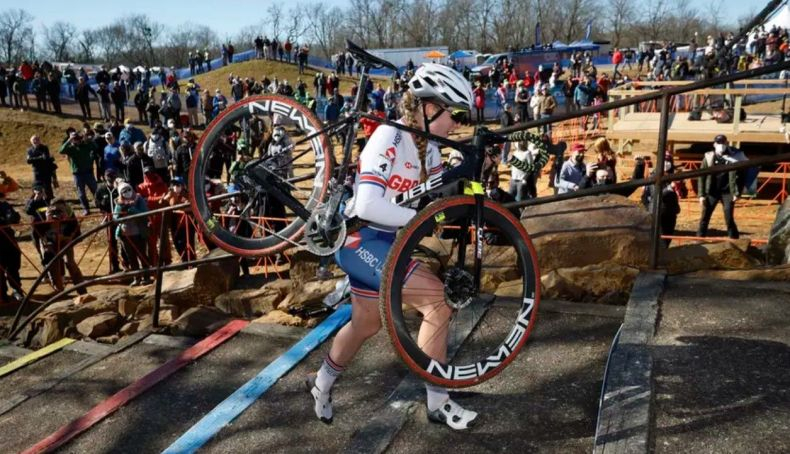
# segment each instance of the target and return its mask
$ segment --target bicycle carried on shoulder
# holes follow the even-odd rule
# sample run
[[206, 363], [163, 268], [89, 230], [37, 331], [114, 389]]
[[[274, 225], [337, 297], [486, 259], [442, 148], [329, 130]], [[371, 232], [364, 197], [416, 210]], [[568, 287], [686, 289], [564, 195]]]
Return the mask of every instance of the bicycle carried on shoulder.
[[[436, 175], [398, 195], [397, 204], [423, 206], [408, 224], [401, 228], [385, 262], [370, 264], [381, 269], [380, 310], [383, 322], [399, 355], [411, 370], [429, 382], [448, 387], [463, 387], [481, 383], [502, 371], [522, 349], [536, 321], [540, 287], [537, 257], [531, 239], [515, 214], [487, 197], [480, 181], [486, 147], [507, 141], [536, 141], [542, 138], [525, 131], [502, 136], [478, 125], [471, 144], [460, 143], [361, 112], [371, 68], [396, 68], [391, 64], [368, 53], [349, 41], [347, 48], [363, 65], [356, 100], [344, 119], [325, 126], [309, 109], [290, 98], [273, 95], [253, 96], [231, 106], [210, 124], [196, 147], [188, 181], [193, 214], [206, 239], [225, 250], [246, 257], [268, 256], [290, 248], [304, 249], [321, 256], [331, 255], [341, 247], [355, 247], [354, 231], [365, 224], [358, 219], [345, 220], [340, 212], [360, 118], [368, 118], [460, 151], [465, 159], [461, 165]], [[448, 335], [448, 360], [443, 364], [425, 355], [417, 341], [421, 315], [407, 303], [411, 297], [402, 285], [416, 263], [436, 274], [445, 287], [442, 294], [430, 295], [453, 309], [446, 329], [436, 331]], [[249, 158], [243, 167], [227, 174], [236, 191], [217, 197], [210, 189], [223, 172], [217, 156], [233, 135], [262, 150], [259, 156]], [[277, 155], [264, 149], [268, 140], [265, 130], [277, 128], [288, 136], [287, 145], [277, 147]], [[236, 205], [231, 216], [220, 206], [223, 196]], [[334, 153], [333, 136], [340, 137], [343, 144], [339, 156]]]

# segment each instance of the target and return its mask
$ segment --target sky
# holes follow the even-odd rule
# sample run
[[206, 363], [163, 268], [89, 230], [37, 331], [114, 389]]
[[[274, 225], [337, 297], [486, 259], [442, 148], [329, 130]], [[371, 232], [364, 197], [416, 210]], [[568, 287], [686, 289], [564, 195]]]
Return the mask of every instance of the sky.
[[[68, 21], [76, 25], [79, 29], [93, 28], [111, 23], [115, 17], [136, 13], [145, 13], [162, 23], [176, 25], [188, 22], [204, 24], [214, 29], [220, 39], [234, 36], [238, 29], [258, 22], [265, 17], [267, 8], [273, 3], [287, 4], [279, 0], [258, 0], [254, 2], [235, 2], [228, 8], [224, 2], [213, 0], [192, 0], [188, 2], [153, 0], [136, 0], [122, 4], [111, 2], [92, 0], [82, 0], [66, 4], [63, 0], [37, 0], [32, 3], [14, 3], [13, 8], [22, 8], [33, 15], [37, 33], [41, 30], [43, 25], [49, 25], [58, 20]], [[734, 23], [737, 18], [751, 12], [755, 13], [767, 5], [767, 0], [722, 0], [722, 21]], [[307, 2], [321, 1], [324, 5], [345, 7], [349, 4], [348, 0], [307, 0]], [[706, 11], [710, 4], [710, 0], [689, 0], [691, 4], [701, 11]]]

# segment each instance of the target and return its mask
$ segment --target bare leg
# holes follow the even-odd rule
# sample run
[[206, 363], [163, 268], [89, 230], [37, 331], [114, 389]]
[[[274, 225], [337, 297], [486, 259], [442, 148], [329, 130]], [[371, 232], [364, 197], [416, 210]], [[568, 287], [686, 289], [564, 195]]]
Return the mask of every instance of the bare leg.
[[404, 287], [404, 300], [422, 314], [423, 318], [418, 335], [417, 344], [430, 357], [440, 362], [446, 362], [448, 322], [452, 312], [449, 306], [445, 303], [443, 283], [425, 267], [419, 266], [413, 273]]
[[362, 297], [358, 295], [352, 295], [352, 321], [340, 329], [333, 342], [329, 355], [333, 361], [342, 366], [347, 366], [352, 360], [364, 342], [369, 338], [376, 334], [381, 328], [381, 323], [378, 308], [378, 300], [374, 298]]

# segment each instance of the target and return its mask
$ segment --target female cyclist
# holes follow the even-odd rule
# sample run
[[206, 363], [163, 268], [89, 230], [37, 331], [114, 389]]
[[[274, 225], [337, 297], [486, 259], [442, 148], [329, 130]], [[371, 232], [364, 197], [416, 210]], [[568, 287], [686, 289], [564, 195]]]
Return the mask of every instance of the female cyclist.
[[[405, 224], [416, 214], [416, 210], [391, 203], [393, 197], [416, 186], [430, 176], [442, 172], [441, 155], [437, 144], [390, 126], [382, 125], [374, 131], [359, 158], [358, 171], [354, 186], [354, 197], [348, 201], [346, 215], [368, 221], [369, 225], [348, 236], [344, 245], [336, 254], [337, 263], [349, 276], [352, 295], [352, 320], [337, 333], [329, 352], [316, 374], [309, 377], [307, 383], [315, 402], [315, 414], [322, 422], [331, 423], [333, 418], [331, 392], [333, 384], [366, 340], [377, 333], [381, 327], [378, 306], [381, 271], [396, 235], [396, 230]], [[464, 115], [472, 109], [473, 96], [470, 84], [456, 70], [437, 64], [425, 64], [415, 72], [401, 101], [402, 118], [397, 122], [415, 128], [419, 128], [441, 137], [447, 137], [458, 125]], [[404, 300], [423, 315], [417, 342], [425, 353], [440, 362], [446, 362], [447, 328], [451, 310], [445, 303], [443, 284], [430, 270], [423, 269], [415, 262], [404, 284]], [[450, 399], [446, 389], [426, 383], [428, 417], [432, 422], [444, 423], [456, 430], [470, 428], [478, 413], [463, 408]]]

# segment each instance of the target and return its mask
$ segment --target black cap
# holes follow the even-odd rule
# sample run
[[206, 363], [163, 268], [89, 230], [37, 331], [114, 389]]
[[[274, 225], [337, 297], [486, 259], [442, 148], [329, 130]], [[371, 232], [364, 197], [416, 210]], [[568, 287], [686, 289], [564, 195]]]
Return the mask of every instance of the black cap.
[[143, 170], [144, 170], [144, 173], [154, 172], [155, 171], [154, 167], [150, 166], [145, 166]]
[[714, 143], [720, 144], [724, 144], [728, 143], [727, 137], [721, 133], [714, 138]]

